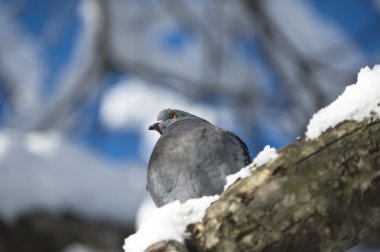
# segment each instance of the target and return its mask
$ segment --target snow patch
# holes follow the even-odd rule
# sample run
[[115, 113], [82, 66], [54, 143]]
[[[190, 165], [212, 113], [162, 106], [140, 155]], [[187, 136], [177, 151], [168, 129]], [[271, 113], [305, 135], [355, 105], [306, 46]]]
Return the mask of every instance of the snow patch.
[[271, 147], [268, 145], [266, 145], [263, 150], [259, 153], [258, 154], [253, 161], [254, 165], [255, 163], [257, 167], [261, 166], [278, 157], [278, 155], [275, 148]]
[[189, 224], [201, 221], [204, 215], [206, 210], [211, 204], [213, 202], [219, 198], [219, 196], [207, 196], [195, 199], [191, 199], [181, 205], [178, 200], [168, 204], [154, 210], [149, 218], [143, 222], [137, 232], [126, 239], [123, 247], [125, 252], [142, 252], [151, 245], [160, 241], [167, 240], [175, 240], [181, 243], [183, 243], [186, 236], [186, 228]]
[[368, 66], [361, 69], [358, 75], [357, 83], [346, 87], [345, 91], [332, 103], [326, 107], [321, 109], [318, 113], [314, 114], [307, 127], [306, 135], [307, 139], [314, 139], [329, 128], [334, 126], [346, 120], [360, 121], [374, 116], [379, 117], [380, 113], [380, 65], [377, 65], [371, 70]]
[[241, 170], [234, 174], [232, 174], [226, 177], [226, 185], [224, 186], [224, 190], [228, 190], [226, 189], [231, 186], [236, 180], [248, 177], [250, 175], [253, 168], [261, 166], [274, 159], [278, 157], [278, 155], [275, 148], [273, 148], [268, 145], [264, 147], [264, 148], [255, 158], [251, 164], [241, 169]]
[[58, 132], [30, 132], [28, 133], [27, 133], [24, 140], [25, 140], [25, 144], [27, 149], [32, 153], [39, 156], [45, 157], [49, 157], [53, 155], [58, 149], [60, 144], [60, 136]]

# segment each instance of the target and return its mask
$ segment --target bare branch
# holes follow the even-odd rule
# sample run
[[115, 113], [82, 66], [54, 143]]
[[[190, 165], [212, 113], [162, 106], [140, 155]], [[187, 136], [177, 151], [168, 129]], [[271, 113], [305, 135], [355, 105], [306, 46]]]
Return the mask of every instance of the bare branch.
[[42, 115], [38, 116], [34, 122], [32, 122], [31, 129], [36, 130], [43, 130], [49, 128], [62, 126], [62, 119], [70, 113], [76, 106], [82, 102], [84, 97], [86, 97], [101, 83], [100, 80], [103, 76], [106, 69], [107, 43], [107, 29], [106, 6], [105, 2], [101, 0], [94, 1], [82, 2], [82, 4], [91, 4], [94, 9], [96, 9], [94, 13], [88, 13], [83, 15], [92, 15], [97, 14], [82, 22], [91, 22], [89, 30], [90, 34], [86, 34], [90, 37], [82, 37], [82, 45], [77, 46], [74, 62], [63, 77], [61, 85], [62, 89], [54, 99], [51, 105], [43, 111]]

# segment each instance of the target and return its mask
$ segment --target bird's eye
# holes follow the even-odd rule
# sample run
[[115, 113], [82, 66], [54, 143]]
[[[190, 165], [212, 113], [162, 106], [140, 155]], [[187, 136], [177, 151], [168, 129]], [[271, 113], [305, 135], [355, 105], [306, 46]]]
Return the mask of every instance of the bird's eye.
[[170, 119], [174, 119], [178, 117], [177, 116], [175, 113], [173, 113], [170, 115]]

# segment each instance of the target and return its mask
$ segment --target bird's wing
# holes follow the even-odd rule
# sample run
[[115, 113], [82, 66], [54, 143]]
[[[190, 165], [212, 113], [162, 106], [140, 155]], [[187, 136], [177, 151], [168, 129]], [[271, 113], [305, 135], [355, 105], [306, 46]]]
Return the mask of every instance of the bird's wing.
[[160, 206], [177, 199], [183, 202], [188, 199], [198, 197], [199, 191], [197, 186], [192, 183], [193, 179], [193, 174], [194, 162], [197, 158], [197, 150], [191, 138], [191, 134], [163, 134], [156, 144], [151, 155], [148, 167], [147, 189], [151, 194], [156, 205]]
[[251, 157], [247, 145], [237, 136], [231, 132], [222, 129], [210, 124], [203, 127], [199, 127], [192, 132], [193, 140], [195, 144], [196, 153], [192, 160], [194, 160], [191, 167], [196, 167], [196, 169], [192, 168], [193, 176], [192, 183], [196, 191], [204, 195], [204, 194], [211, 195], [222, 192], [224, 187], [226, 176], [238, 172], [241, 168], [246, 166], [251, 163]]
[[237, 163], [241, 166], [240, 168], [250, 164], [252, 161], [249, 150], [247, 146], [238, 136], [233, 133], [229, 131], [224, 131], [226, 136], [229, 140], [231, 147], [231, 149], [235, 157]]
[[213, 195], [222, 193], [225, 182], [225, 177], [236, 169], [232, 159], [232, 154], [228, 153], [228, 149], [225, 143], [225, 139], [222, 130], [208, 123], [191, 131], [191, 134], [194, 146], [192, 153], [191, 162], [189, 163], [190, 179], [193, 189], [199, 196], [208, 195]]

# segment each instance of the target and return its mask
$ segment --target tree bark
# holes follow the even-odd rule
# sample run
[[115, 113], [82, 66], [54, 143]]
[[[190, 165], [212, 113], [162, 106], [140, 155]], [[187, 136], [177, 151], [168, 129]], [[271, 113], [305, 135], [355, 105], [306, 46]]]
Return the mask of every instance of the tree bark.
[[188, 229], [191, 233], [188, 243], [189, 251], [283, 251], [303, 251], [314, 252], [343, 251], [353, 246], [370, 234], [376, 227], [380, 227], [380, 119], [373, 119], [360, 122], [344, 122], [313, 140], [300, 139], [278, 151], [278, 158], [254, 170], [251, 176], [236, 182], [208, 209], [202, 222], [190, 225]]

